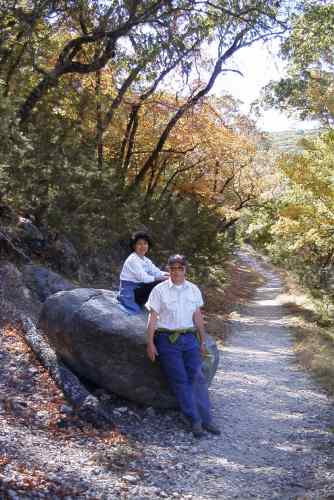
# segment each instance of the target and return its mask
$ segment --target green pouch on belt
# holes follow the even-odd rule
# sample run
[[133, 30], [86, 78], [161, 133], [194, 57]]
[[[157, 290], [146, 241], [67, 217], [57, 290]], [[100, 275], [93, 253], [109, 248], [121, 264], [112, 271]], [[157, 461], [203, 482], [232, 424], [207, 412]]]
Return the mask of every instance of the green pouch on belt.
[[160, 328], [155, 332], [160, 333], [164, 333], [168, 334], [169, 341], [173, 344], [178, 340], [179, 336], [184, 334], [191, 333], [192, 333], [196, 334], [196, 330], [190, 328], [186, 329], [182, 329], [170, 330], [162, 328]]

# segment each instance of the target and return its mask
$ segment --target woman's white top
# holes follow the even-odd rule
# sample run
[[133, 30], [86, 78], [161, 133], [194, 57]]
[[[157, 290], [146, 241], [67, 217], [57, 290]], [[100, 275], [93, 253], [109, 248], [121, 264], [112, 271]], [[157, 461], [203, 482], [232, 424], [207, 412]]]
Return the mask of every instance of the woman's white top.
[[153, 263], [149, 258], [145, 257], [141, 257], [136, 254], [136, 252], [132, 252], [125, 261], [120, 275], [120, 279], [126, 281], [130, 281], [136, 283], [150, 283], [166, 275], [168, 273], [163, 272], [156, 266]]
[[176, 285], [169, 279], [154, 287], [150, 294], [146, 307], [149, 310], [154, 310], [158, 315], [157, 328], [163, 328], [171, 330], [194, 328], [193, 314], [199, 308], [203, 306], [203, 300], [202, 295], [198, 287], [194, 284], [186, 280], [180, 285]]

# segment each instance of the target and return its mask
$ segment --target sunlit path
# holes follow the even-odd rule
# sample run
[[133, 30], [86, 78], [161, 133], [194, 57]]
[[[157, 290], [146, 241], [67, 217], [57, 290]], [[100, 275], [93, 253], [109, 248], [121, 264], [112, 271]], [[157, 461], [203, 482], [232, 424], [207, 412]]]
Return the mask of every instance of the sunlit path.
[[334, 434], [330, 431], [334, 417], [331, 402], [307, 373], [297, 364], [293, 349], [292, 335], [286, 323], [285, 312], [276, 299], [281, 291], [281, 282], [275, 274], [261, 267], [260, 263], [246, 254], [239, 254], [243, 261], [263, 274], [267, 280], [266, 284], [258, 289], [253, 301], [240, 309], [232, 321], [231, 332], [221, 355], [221, 366], [211, 390], [216, 416], [223, 430], [222, 438], [200, 443], [201, 454], [198, 458], [198, 467], [205, 463], [209, 465], [211, 474], [203, 475], [193, 481], [192, 492], [196, 492], [195, 498], [267, 498], [292, 498], [327, 498], [334, 493]]

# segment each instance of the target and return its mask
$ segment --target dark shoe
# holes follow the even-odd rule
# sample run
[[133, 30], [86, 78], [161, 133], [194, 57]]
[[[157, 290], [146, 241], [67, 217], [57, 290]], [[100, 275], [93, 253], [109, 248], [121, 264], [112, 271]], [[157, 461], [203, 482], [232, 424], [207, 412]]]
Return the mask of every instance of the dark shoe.
[[179, 418], [182, 423], [188, 431], [191, 430], [192, 424], [190, 418], [189, 418], [185, 415], [182, 413], [180, 413], [179, 416]]
[[197, 422], [192, 424], [191, 430], [195, 438], [200, 438], [204, 436], [204, 434], [202, 426], [200, 422]]
[[208, 423], [202, 423], [202, 427], [207, 431], [215, 435], [221, 435], [221, 432], [219, 428], [212, 423], [210, 422]]

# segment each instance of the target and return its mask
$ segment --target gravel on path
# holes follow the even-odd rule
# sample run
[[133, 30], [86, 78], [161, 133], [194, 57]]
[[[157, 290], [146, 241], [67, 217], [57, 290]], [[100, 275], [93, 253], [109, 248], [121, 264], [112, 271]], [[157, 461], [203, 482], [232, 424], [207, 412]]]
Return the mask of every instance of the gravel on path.
[[109, 401], [115, 418], [116, 429], [95, 430], [75, 419], [56, 387], [46, 380], [47, 376], [26, 350], [20, 348], [16, 335], [4, 330], [0, 338], [0, 498], [23, 499], [37, 498], [49, 499], [156, 499], [160, 498], [199, 499], [254, 499], [329, 500], [334, 498], [334, 427], [333, 404], [308, 373], [297, 364], [293, 349], [293, 337], [287, 314], [276, 299], [283, 289], [278, 276], [258, 259], [243, 251], [239, 255], [243, 265], [254, 268], [266, 278], [265, 284], [258, 288], [253, 300], [231, 315], [229, 336], [221, 352], [221, 364], [210, 390], [215, 420], [222, 429], [222, 436], [207, 435], [204, 439], [196, 440], [186, 432], [176, 413], [140, 408], [101, 392], [99, 396]]

